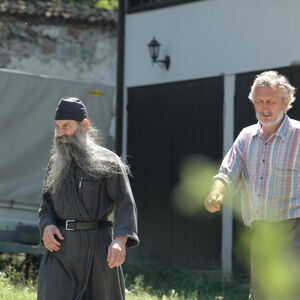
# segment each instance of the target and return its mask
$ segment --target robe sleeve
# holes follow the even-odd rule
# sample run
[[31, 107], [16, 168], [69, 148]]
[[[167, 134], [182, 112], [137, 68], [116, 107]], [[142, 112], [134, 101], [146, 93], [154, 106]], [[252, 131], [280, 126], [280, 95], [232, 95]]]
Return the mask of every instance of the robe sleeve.
[[51, 197], [49, 193], [45, 193], [44, 195], [43, 193], [43, 198], [38, 212], [39, 220], [39, 224], [40, 236], [42, 242], [42, 238], [44, 230], [47, 225], [55, 225], [56, 223], [56, 216]]
[[126, 171], [122, 169], [122, 173], [107, 178], [107, 187], [108, 193], [110, 197], [115, 203], [114, 234], [116, 236], [127, 236], [128, 238], [126, 245], [128, 248], [136, 246], [140, 243], [139, 242], [137, 226], [137, 211], [135, 201], [132, 192], [130, 184]]
[[[43, 244], [42, 238], [44, 230], [47, 225], [55, 225], [56, 223], [56, 214], [54, 208], [53, 202], [51, 198], [50, 192], [46, 192], [42, 194], [42, 199], [40, 207], [38, 211], [39, 223], [40, 239]], [[46, 177], [52, 164], [51, 159], [48, 164], [45, 178]]]

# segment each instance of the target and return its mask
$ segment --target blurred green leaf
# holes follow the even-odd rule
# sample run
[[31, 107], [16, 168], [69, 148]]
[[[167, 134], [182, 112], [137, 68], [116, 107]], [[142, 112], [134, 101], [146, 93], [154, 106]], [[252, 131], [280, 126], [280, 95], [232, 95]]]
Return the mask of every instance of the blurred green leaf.
[[198, 212], [203, 206], [203, 201], [208, 194], [209, 193], [212, 181], [212, 177], [216, 174], [218, 169], [217, 165], [213, 161], [206, 157], [199, 155], [195, 155], [189, 157], [184, 163], [181, 169], [180, 177], [180, 181], [178, 185], [174, 191], [174, 200], [175, 206], [180, 213], [185, 214], [194, 214]]
[[118, 8], [118, 1], [114, 0], [100, 0], [96, 2], [95, 7], [109, 10], [117, 10]]

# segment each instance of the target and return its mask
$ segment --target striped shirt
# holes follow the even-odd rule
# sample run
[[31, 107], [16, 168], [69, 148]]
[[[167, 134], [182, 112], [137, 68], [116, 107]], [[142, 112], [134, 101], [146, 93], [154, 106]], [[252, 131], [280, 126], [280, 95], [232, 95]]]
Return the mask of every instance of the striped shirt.
[[241, 200], [243, 220], [246, 225], [250, 226], [252, 222], [258, 220], [277, 221], [300, 217], [300, 121], [292, 120], [286, 115], [277, 131], [266, 140], [262, 135], [261, 125], [259, 123], [245, 128], [241, 131], [231, 148], [224, 158], [218, 174], [213, 178], [222, 180], [229, 184], [239, 184], [242, 198]]

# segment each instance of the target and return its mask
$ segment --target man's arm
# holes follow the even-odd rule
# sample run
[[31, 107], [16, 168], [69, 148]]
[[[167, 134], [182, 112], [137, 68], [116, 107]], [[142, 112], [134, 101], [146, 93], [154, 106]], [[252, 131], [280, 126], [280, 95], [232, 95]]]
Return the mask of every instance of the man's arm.
[[107, 177], [107, 187], [108, 193], [110, 197], [115, 204], [115, 208], [114, 231], [115, 237], [123, 236], [127, 237], [126, 246], [127, 248], [135, 246], [139, 244], [139, 239], [137, 233], [137, 211], [135, 202], [130, 185], [128, 177], [126, 171], [122, 170], [122, 173], [111, 177]]
[[243, 161], [243, 143], [244, 131], [241, 132], [228, 152], [224, 158], [220, 167], [219, 173], [213, 178], [214, 180], [209, 194], [204, 201], [205, 206], [208, 211], [213, 213], [219, 211], [224, 201], [225, 194], [228, 186], [239, 181], [244, 166]]
[[107, 178], [107, 188], [109, 195], [115, 204], [115, 219], [114, 234], [115, 236], [108, 250], [108, 255], [107, 260], [110, 268], [123, 264], [126, 256], [126, 248], [135, 246], [139, 244], [139, 239], [137, 233], [137, 211], [135, 201], [131, 189], [127, 174], [125, 170], [121, 169], [121, 173], [117, 175]]
[[51, 197], [49, 193], [44, 193], [42, 202], [41, 206], [38, 212], [39, 220], [39, 225], [41, 240], [44, 245], [51, 252], [60, 250], [60, 242], [55, 238], [57, 237], [61, 240], [65, 239], [56, 225], [56, 216]]

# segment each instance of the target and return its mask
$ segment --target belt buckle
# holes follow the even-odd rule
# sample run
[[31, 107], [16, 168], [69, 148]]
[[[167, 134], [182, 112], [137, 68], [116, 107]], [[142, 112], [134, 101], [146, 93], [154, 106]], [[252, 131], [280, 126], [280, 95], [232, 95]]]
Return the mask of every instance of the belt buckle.
[[69, 223], [75, 223], [75, 220], [66, 220], [65, 229], [69, 231], [74, 230], [76, 230], [68, 227]]

